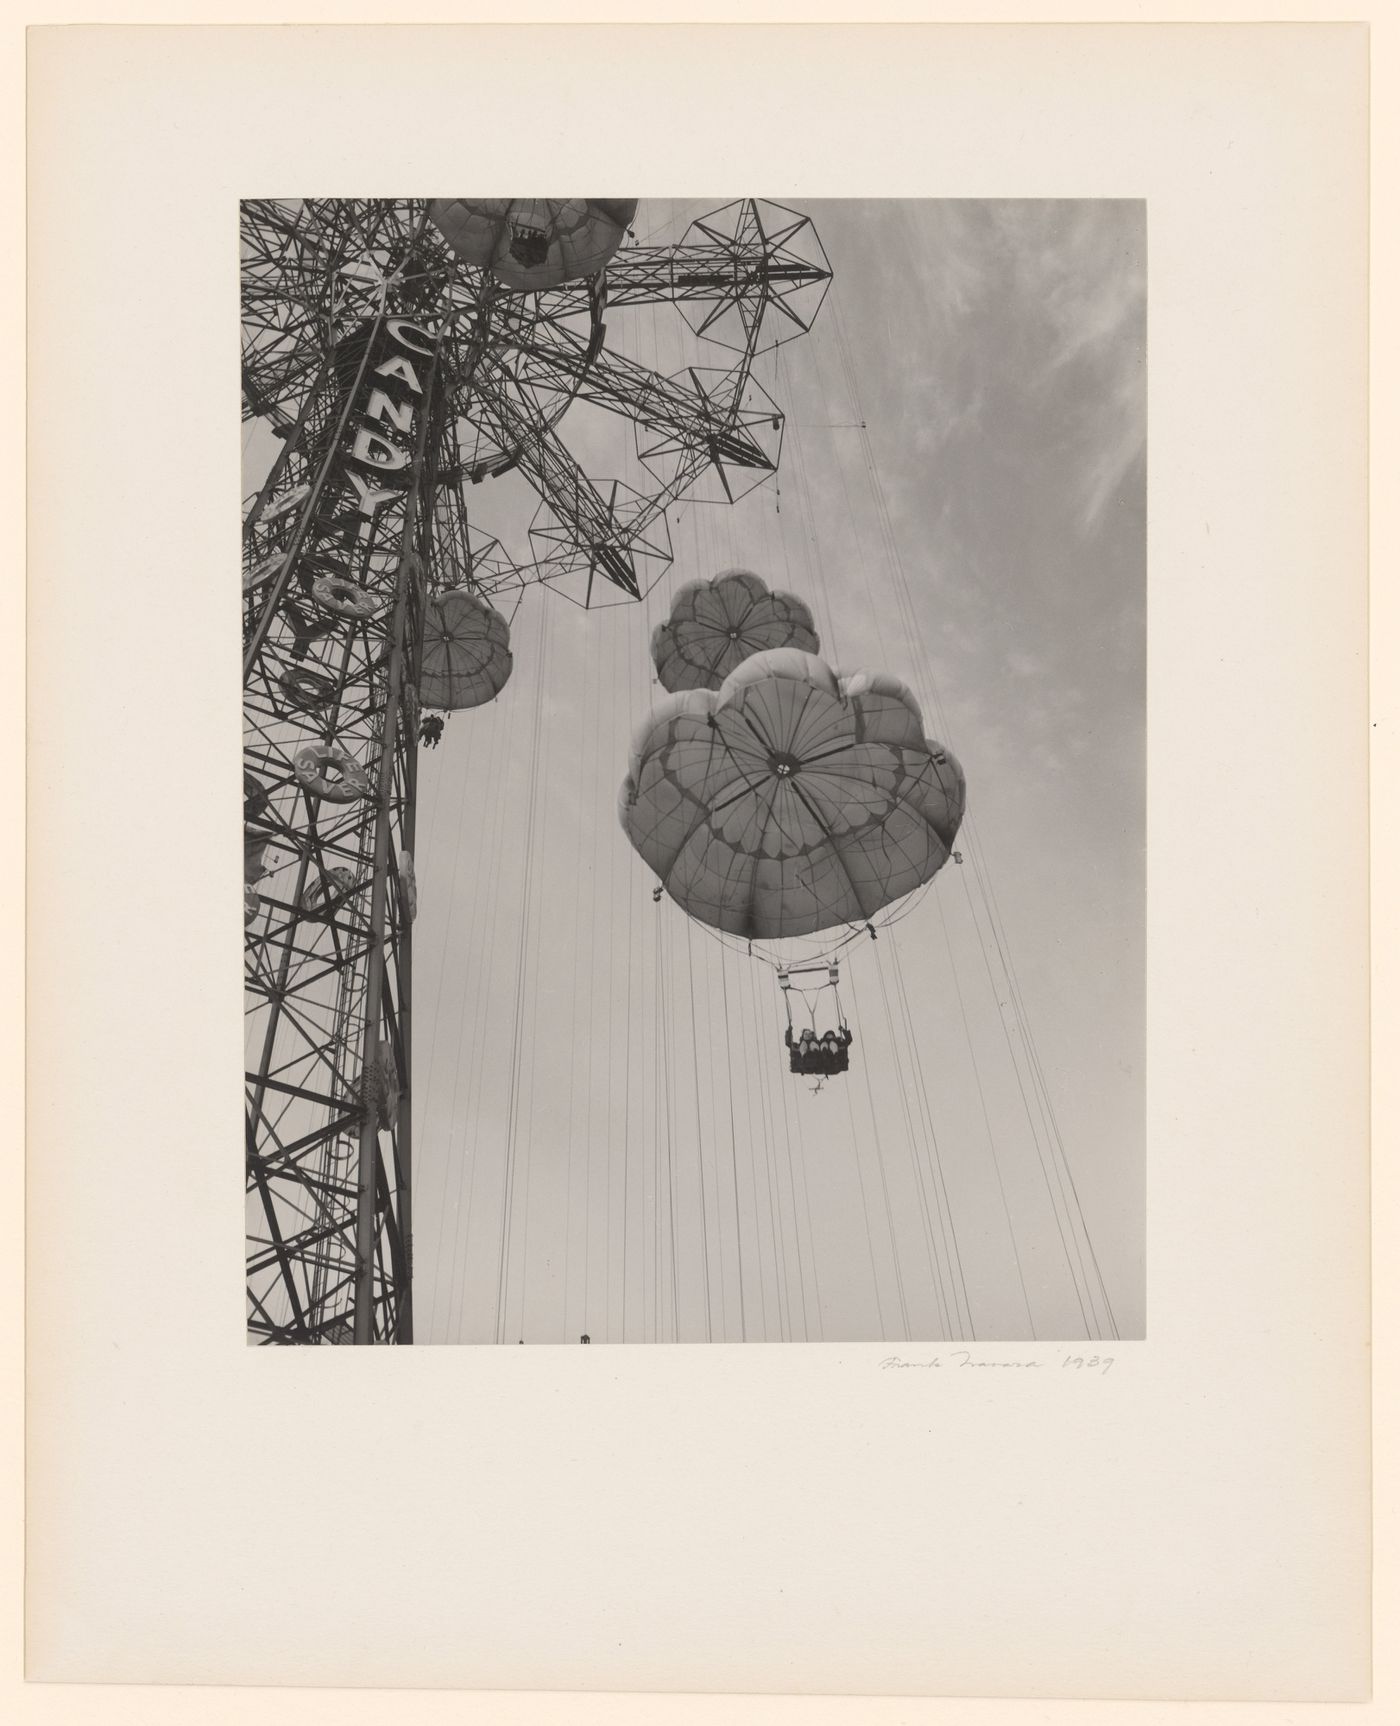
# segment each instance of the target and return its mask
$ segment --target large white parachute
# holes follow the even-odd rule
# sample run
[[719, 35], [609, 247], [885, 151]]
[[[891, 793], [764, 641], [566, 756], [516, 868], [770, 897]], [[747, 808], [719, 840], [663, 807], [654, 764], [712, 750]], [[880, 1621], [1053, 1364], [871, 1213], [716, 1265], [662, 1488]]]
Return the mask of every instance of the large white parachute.
[[965, 807], [962, 768], [948, 751], [925, 737], [920, 709], [909, 690], [895, 678], [866, 671], [840, 677], [815, 656], [787, 647], [744, 659], [718, 689], [676, 693], [656, 708], [637, 734], [618, 812], [629, 839], [680, 907], [702, 923], [751, 940], [781, 940], [866, 921], [931, 878], [949, 858]]

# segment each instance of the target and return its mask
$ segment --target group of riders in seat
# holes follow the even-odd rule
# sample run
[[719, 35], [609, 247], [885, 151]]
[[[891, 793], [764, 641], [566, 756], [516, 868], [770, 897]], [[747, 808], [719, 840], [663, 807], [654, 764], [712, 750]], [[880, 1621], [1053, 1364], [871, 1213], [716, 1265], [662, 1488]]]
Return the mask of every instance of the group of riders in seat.
[[849, 1048], [854, 1039], [851, 1031], [843, 1026], [820, 1035], [811, 1029], [804, 1029], [795, 1041], [790, 1025], [784, 1035], [789, 1052], [790, 1072], [797, 1074], [829, 1076], [847, 1071], [849, 1066]]

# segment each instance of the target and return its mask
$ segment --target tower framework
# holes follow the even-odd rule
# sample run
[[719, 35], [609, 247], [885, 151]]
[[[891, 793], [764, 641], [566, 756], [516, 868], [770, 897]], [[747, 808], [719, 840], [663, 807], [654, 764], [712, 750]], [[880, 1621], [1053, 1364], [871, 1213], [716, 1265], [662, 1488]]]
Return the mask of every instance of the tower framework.
[[[830, 274], [810, 222], [776, 206], [743, 200], [693, 225], [678, 246], [625, 246], [603, 273], [539, 293], [516, 293], [451, 254], [420, 201], [250, 201], [242, 207], [243, 413], [268, 427], [281, 447], [245, 508], [243, 542], [247, 1264], [248, 1334], [254, 1343], [412, 1342], [412, 928], [418, 902], [413, 861], [424, 634], [436, 595], [462, 588], [489, 602], [541, 582], [590, 606], [606, 594], [637, 599], [670, 561], [666, 511], [708, 475], [729, 499], [776, 471], [783, 414], [753, 376], [757, 353], [810, 327]], [[668, 379], [607, 347], [609, 307], [671, 305], [695, 333], [697, 364]], [[581, 401], [632, 422], [648, 490], [590, 477], [568, 448], [567, 410]], [[510, 557], [472, 523], [473, 487], [514, 470], [538, 498], [526, 556]]]

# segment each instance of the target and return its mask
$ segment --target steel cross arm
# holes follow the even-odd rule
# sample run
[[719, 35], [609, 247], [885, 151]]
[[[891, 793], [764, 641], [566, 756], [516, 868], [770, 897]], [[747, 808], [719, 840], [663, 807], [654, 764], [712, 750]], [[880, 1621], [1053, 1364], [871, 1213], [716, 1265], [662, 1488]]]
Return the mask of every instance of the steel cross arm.
[[[355, 1186], [348, 1181], [302, 1172], [299, 1179], [289, 1168], [264, 1170], [268, 1184], [280, 1181], [283, 1185], [276, 1190], [304, 1196], [310, 1208], [328, 1220], [326, 1226], [344, 1235], [353, 1252], [353, 1221]], [[290, 1237], [287, 1244], [294, 1245]]]
[[[442, 327], [432, 345], [413, 457], [412, 478], [405, 503], [397, 547], [396, 598], [384, 688], [385, 702], [374, 802], [374, 860], [369, 918], [372, 934], [366, 972], [361, 1053], [362, 1072], [371, 1073], [383, 1037], [385, 1000], [393, 998], [386, 975], [411, 942], [411, 933], [389, 904], [388, 881], [392, 843], [395, 869], [402, 828], [402, 795], [412, 776], [399, 760], [417, 747], [417, 737], [407, 737], [400, 725], [400, 694], [409, 669], [405, 663], [421, 633], [421, 595], [418, 554], [420, 511], [427, 520], [431, 500], [424, 497], [426, 458], [435, 417], [435, 396], [444, 340]], [[390, 1130], [398, 1153], [398, 1136], [372, 1094], [367, 1096], [359, 1146], [353, 1342], [362, 1346], [375, 1340], [375, 1308], [387, 1278], [400, 1276], [403, 1264], [395, 1200], [391, 1205], [378, 1136], [381, 1126]], [[391, 1312], [386, 1294], [386, 1338], [411, 1344], [411, 1328], [401, 1330], [402, 1302], [394, 1299]], [[392, 1269], [386, 1273], [380, 1250], [383, 1227], [381, 1215], [389, 1219]], [[395, 1190], [401, 1196], [408, 1189], [408, 1145], [403, 1144], [403, 1184]], [[400, 1090], [407, 1090], [411, 1075], [401, 1071]], [[416, 232], [427, 222], [424, 212]]]
[[730, 412], [717, 407], [714, 398], [692, 390], [636, 362], [605, 350], [589, 359], [587, 343], [564, 326], [554, 326], [547, 341], [529, 340], [519, 343], [515, 352], [543, 360], [578, 377], [576, 397], [628, 418], [652, 430], [668, 434], [679, 445], [718, 452], [720, 458], [737, 467], [770, 469], [772, 463], [760, 445], [745, 433], [737, 414], [748, 369], [741, 364], [725, 376], [735, 384]]
[[242, 362], [243, 419], [267, 418], [277, 427], [285, 429], [291, 426], [293, 417], [286, 404], [312, 377], [316, 363], [315, 356], [301, 360], [245, 355]]
[[272, 1152], [258, 1151], [249, 1153], [260, 1156], [263, 1169], [269, 1178], [277, 1178], [282, 1167], [333, 1141], [359, 1122], [358, 1110], [354, 1110], [330, 1119], [325, 1125]]
[[[299, 1260], [310, 1261], [314, 1249], [322, 1247], [328, 1242], [339, 1242], [346, 1250], [333, 1260], [324, 1254], [316, 1254], [317, 1259], [347, 1273], [347, 1282], [353, 1263], [353, 1209], [338, 1221], [332, 1220], [313, 1223], [296, 1234], [285, 1236], [285, 1245]], [[265, 1275], [272, 1269], [276, 1257], [270, 1245], [259, 1258], [250, 1258], [248, 1265], [249, 1274]]]
[[304, 1336], [306, 1332], [306, 1317], [298, 1291], [295, 1274], [295, 1259], [282, 1237], [272, 1196], [258, 1159], [253, 1157], [252, 1171], [267, 1222], [273, 1248], [279, 1267], [281, 1284], [286, 1290], [291, 1308], [295, 1331]]
[[[302, 1218], [308, 1228], [324, 1227], [343, 1235], [353, 1259], [354, 1240], [355, 1188], [328, 1177], [320, 1179], [294, 1164], [275, 1170], [264, 1169], [263, 1176], [270, 1190], [280, 1193], [288, 1213]], [[285, 1236], [285, 1246], [295, 1256], [303, 1232]]]
[[606, 267], [607, 303], [614, 306], [743, 298], [747, 294], [790, 292], [829, 279], [829, 271], [756, 240], [749, 243], [735, 241], [733, 245], [678, 245], [671, 247], [640, 247], [617, 254]]
[[491, 419], [507, 444], [519, 447], [518, 466], [553, 512], [588, 552], [591, 560], [606, 578], [635, 598], [641, 594], [633, 561], [612, 510], [553, 430], [536, 421], [506, 389], [482, 389], [479, 398], [481, 410]]
[[[353, 1244], [343, 1226], [327, 1224], [304, 1230], [288, 1239], [288, 1245], [295, 1250], [298, 1263], [308, 1273], [320, 1271], [338, 1278], [335, 1293], [352, 1285], [354, 1259]], [[265, 1286], [271, 1281], [272, 1260], [269, 1249], [260, 1242], [253, 1241], [254, 1248], [261, 1248], [260, 1256], [250, 1257], [248, 1264], [250, 1280]], [[309, 1304], [316, 1308], [324, 1307], [325, 1301], [318, 1291], [317, 1298]], [[314, 1281], [314, 1275], [308, 1275], [304, 1285], [310, 1288]], [[313, 1327], [313, 1318], [308, 1316], [308, 1325]]]
[[713, 459], [710, 449], [692, 449], [684, 451], [679, 465], [670, 483], [646, 500], [638, 512], [627, 521], [625, 534], [614, 532], [616, 543], [626, 546], [641, 538], [656, 520], [665, 516], [666, 510], [686, 493], [702, 471]]
[[[327, 979], [354, 968], [373, 947], [371, 931], [363, 924], [351, 928], [342, 919], [320, 924], [339, 940], [336, 950], [328, 954], [312, 946], [294, 946], [293, 952], [300, 969], [294, 979], [283, 985], [257, 975], [247, 977], [246, 986], [250, 995], [261, 1003], [273, 1004], [280, 1001], [286, 1006], [308, 997], [310, 1006], [325, 1006], [320, 997]], [[279, 936], [286, 931], [280, 926], [271, 932]], [[286, 928], [294, 928], [294, 920]]]
[[[293, 1084], [263, 1075], [256, 1075], [259, 1088], [332, 1110], [345, 1110], [346, 1096], [328, 1093], [310, 1086]], [[264, 1112], [261, 1102], [249, 1103], [248, 1111], [251, 1119], [263, 1116]], [[319, 1051], [308, 1048], [306, 1058], [313, 1058]]]
[[241, 363], [245, 416], [264, 413], [288, 396], [299, 382], [302, 392], [317, 367], [327, 359], [331, 347], [329, 323], [311, 307], [299, 305], [295, 320], [277, 314], [288, 304], [285, 294], [268, 301], [269, 316], [260, 316], [256, 304], [244, 305]]

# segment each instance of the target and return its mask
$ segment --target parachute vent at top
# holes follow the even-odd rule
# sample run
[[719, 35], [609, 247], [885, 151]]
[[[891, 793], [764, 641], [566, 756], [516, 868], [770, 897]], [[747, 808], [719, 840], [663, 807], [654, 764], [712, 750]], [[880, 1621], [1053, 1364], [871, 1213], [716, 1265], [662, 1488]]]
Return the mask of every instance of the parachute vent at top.
[[629, 840], [684, 911], [705, 924], [748, 939], [781, 940], [863, 922], [932, 878], [948, 859], [965, 809], [965, 782], [960, 766], [948, 751], [925, 737], [920, 709], [910, 691], [894, 677], [864, 671], [840, 677], [818, 657], [793, 648], [763, 651], [744, 660], [716, 691], [694, 690], [673, 694], [654, 710], [637, 734], [618, 812]]
[[483, 705], [500, 693], [513, 670], [509, 627], [504, 617], [470, 589], [454, 588], [430, 598], [424, 608], [422, 666], [419, 696], [424, 707], [454, 712]]
[[427, 214], [457, 257], [491, 274], [504, 286], [518, 292], [538, 292], [599, 273], [616, 253], [636, 213], [637, 200], [583, 199], [457, 199], [430, 199]]
[[650, 647], [660, 683], [670, 692], [694, 689], [717, 690], [736, 665], [756, 653], [787, 646], [816, 654], [820, 645], [809, 608], [792, 594], [771, 590], [754, 572], [732, 568], [709, 580], [689, 582], [676, 591], [669, 619], [656, 627]]

